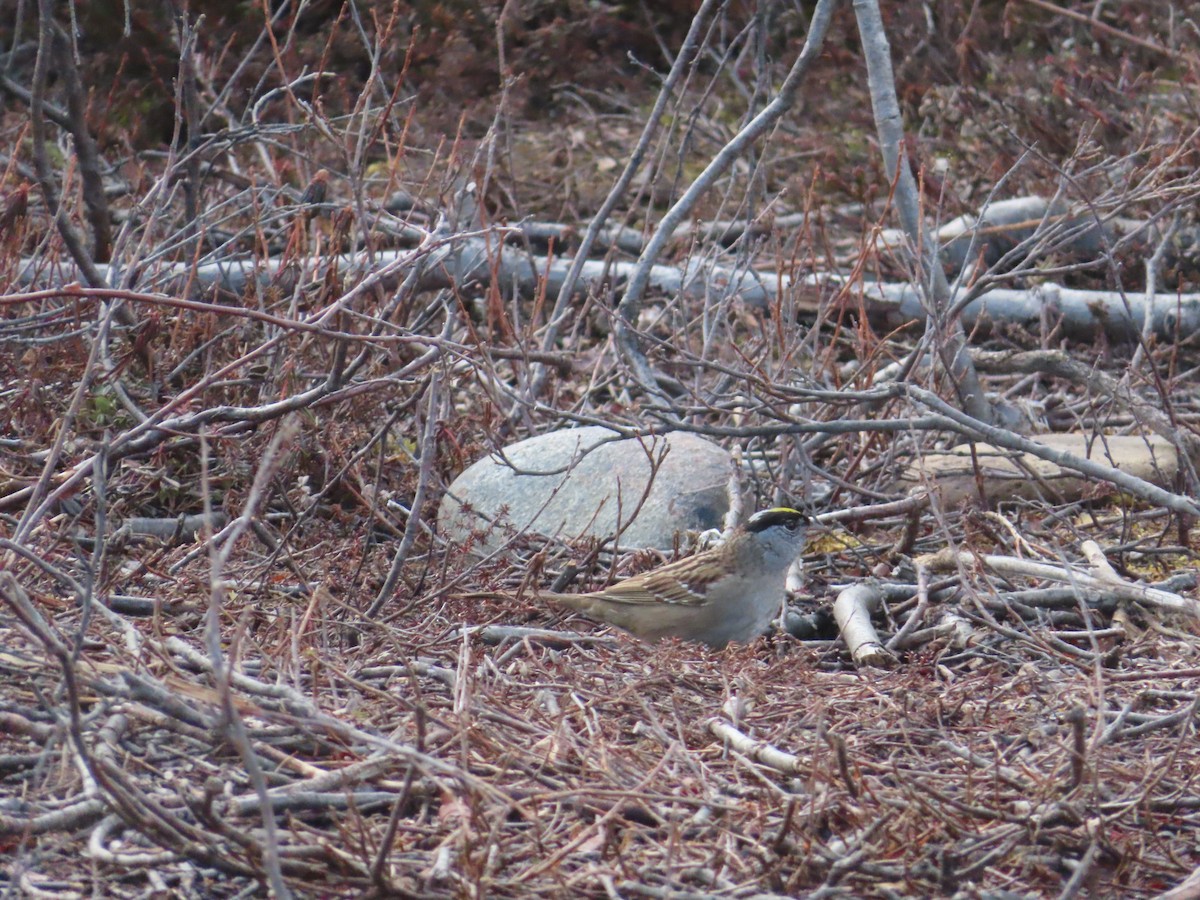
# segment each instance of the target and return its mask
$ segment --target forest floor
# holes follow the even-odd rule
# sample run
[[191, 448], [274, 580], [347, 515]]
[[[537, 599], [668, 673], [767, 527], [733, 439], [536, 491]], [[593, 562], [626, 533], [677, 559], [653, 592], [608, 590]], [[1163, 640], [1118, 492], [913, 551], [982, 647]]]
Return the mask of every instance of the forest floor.
[[[834, 273], [850, 287], [820, 289], [813, 305], [784, 289], [767, 308], [710, 291], [648, 296], [635, 323], [651, 363], [685, 389], [668, 415], [651, 403], [613, 339], [621, 279], [598, 280], [568, 306], [556, 340], [546, 341], [555, 295], [510, 289], [496, 273], [456, 281], [442, 252], [469, 234], [525, 251], [537, 273], [573, 250], [631, 156], [690, 21], [691, 3], [654, 4], [658, 11], [573, 2], [443, 3], [282, 4], [270, 30], [256, 5], [194, 3], [195, 33], [153, 12], [94, 2], [78, 13], [76, 59], [103, 183], [111, 287], [95, 289], [74, 267], [39, 179], [31, 106], [38, 36], [1, 23], [0, 147], [0, 892], [6, 896], [231, 897], [287, 892], [304, 897], [1157, 897], [1200, 869], [1200, 622], [1082, 581], [1092, 541], [1124, 585], [1153, 584], [1194, 604], [1198, 563], [1184, 506], [1199, 499], [1190, 462], [1165, 484], [1176, 510], [1094, 478], [1078, 497], [1043, 489], [944, 504], [897, 485], [907, 465], [963, 440], [904, 391], [866, 396], [918, 344], [925, 325], [868, 309], [863, 283], [908, 281], [912, 265], [876, 238], [899, 224], [879, 149], [852, 7], [843, 3], [794, 109], [717, 182], [658, 261], [681, 266], [694, 260], [786, 278]], [[1188, 251], [1200, 197], [1200, 76], [1195, 11], [1142, 2], [1079, 11], [1029, 2], [885, 4], [899, 99], [929, 229], [1007, 197], [1055, 198], [1074, 217], [1148, 222], [1141, 241], [1105, 244], [1083, 259], [1051, 244], [993, 271], [998, 284], [1145, 294], [1147, 261], [1161, 295], [1179, 299], [1198, 290]], [[747, 509], [785, 502], [828, 518], [811, 536], [793, 605], [809, 628], [715, 651], [671, 640], [654, 646], [538, 604], [533, 592], [576, 564], [578, 590], [658, 564], [664, 555], [518, 540], [509, 555], [481, 561], [437, 535], [436, 510], [448, 484], [473, 461], [512, 441], [585, 421], [648, 433], [672, 421], [709, 436], [739, 455]], [[1025, 412], [1032, 431], [1145, 435], [1149, 409], [1187, 461], [1200, 417], [1195, 336], [1068, 334], [1050, 312], [1037, 322], [976, 324], [973, 350], [1051, 354], [1112, 382], [992, 364], [984, 385]], [[769, 101], [805, 39], [808, 3], [721, 12], [611, 221], [642, 241], [740, 126]], [[43, 161], [91, 250], [104, 243], [83, 199], [80, 137], [69, 138], [71, 66], [60, 56], [48, 77]], [[852, 657], [829, 611], [841, 588], [864, 582], [887, 588], [873, 619], [890, 651], [874, 667]], [[948, 548], [1063, 566], [1065, 585], [967, 563], [933, 574], [925, 556]], [[399, 254], [399, 271], [376, 281], [350, 271], [336, 253]], [[200, 279], [202, 268], [239, 261], [266, 273], [235, 290]], [[954, 384], [921, 364], [906, 377], [954, 402]], [[461, 594], [521, 588], [521, 600], [465, 599]], [[636, 261], [637, 246], [606, 248], [612, 264]]]

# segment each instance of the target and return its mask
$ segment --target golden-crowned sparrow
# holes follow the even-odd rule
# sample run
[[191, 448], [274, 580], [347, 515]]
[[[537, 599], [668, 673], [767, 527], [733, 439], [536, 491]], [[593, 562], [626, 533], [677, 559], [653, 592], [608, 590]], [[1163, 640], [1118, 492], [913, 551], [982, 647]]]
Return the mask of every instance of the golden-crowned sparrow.
[[539, 595], [600, 621], [614, 625], [652, 642], [670, 636], [723, 648], [729, 641], [747, 641], [761, 634], [782, 608], [787, 571], [802, 548], [808, 516], [789, 508], [774, 508], [758, 512], [717, 547], [622, 581], [602, 590], [581, 594], [543, 593]]

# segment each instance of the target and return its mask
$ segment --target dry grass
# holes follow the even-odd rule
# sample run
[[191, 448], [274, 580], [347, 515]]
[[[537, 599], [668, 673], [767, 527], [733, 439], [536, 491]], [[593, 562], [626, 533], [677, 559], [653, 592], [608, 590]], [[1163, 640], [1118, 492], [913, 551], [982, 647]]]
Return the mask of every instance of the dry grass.
[[[1194, 635], [1151, 630], [1075, 660], [1048, 645], [1054, 634], [1018, 624], [1018, 640], [978, 628], [966, 648], [926, 645], [894, 671], [850, 671], [836, 646], [775, 638], [717, 653], [677, 644], [653, 647], [629, 640], [555, 648], [524, 640], [490, 645], [460, 629], [481, 612], [468, 606], [418, 607], [369, 624], [319, 590], [311, 599], [263, 593], [226, 604], [227, 648], [236, 677], [227, 687], [210, 677], [197, 633], [179, 615], [113, 623], [95, 614], [74, 667], [82, 744], [73, 747], [61, 666], [6, 613], [2, 621], [6, 683], [3, 770], [13, 794], [3, 819], [14, 887], [83, 893], [102, 876], [111, 896], [136, 896], [150, 883], [230, 897], [261, 873], [262, 821], [243, 755], [251, 747], [276, 805], [279, 857], [287, 881], [304, 895], [502, 896], [621, 895], [746, 896], [753, 895], [933, 896], [1001, 890], [1052, 894], [1076, 872], [1088, 896], [1151, 896], [1193, 867], [1198, 763], [1193, 728], [1200, 668]], [[707, 724], [714, 716], [796, 758], [794, 771], [774, 769], [719, 739]], [[38, 591], [34, 603], [60, 640], [79, 634], [79, 610]], [[246, 740], [232, 742], [222, 720], [227, 705], [236, 709]]]

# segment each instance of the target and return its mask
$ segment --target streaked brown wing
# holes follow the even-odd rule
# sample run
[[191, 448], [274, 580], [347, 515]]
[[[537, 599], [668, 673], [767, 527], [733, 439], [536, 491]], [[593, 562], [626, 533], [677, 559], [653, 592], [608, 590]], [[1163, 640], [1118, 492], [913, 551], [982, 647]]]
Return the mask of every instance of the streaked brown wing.
[[606, 598], [614, 602], [627, 603], [632, 605], [665, 603], [674, 605], [699, 607], [705, 605], [706, 598], [690, 589], [684, 581], [667, 569], [663, 569], [632, 578], [614, 585], [605, 591]]

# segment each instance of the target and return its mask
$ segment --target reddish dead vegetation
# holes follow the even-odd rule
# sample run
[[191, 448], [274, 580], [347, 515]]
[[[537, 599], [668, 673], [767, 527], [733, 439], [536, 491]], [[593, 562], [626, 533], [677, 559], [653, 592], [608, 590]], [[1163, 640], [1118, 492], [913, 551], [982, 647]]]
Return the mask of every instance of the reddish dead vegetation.
[[[655, 896], [667, 889], [717, 896], [826, 890], [878, 896], [885, 885], [907, 897], [1002, 888], [1052, 894], [1078, 869], [1088, 895], [1147, 896], [1179, 879], [1188, 862], [1178, 839], [1195, 825], [1197, 750], [1187, 722], [1196, 712], [1197, 659], [1193, 640], [1154, 631], [1110, 648], [1109, 667], [1064, 655], [1052, 635], [1018, 625], [1020, 639], [980, 630], [967, 649], [926, 646], [892, 672], [849, 672], [837, 647], [777, 639], [716, 654], [678, 645], [653, 648], [631, 641], [556, 649], [519, 641], [497, 646], [454, 634], [456, 610], [419, 608], [380, 624], [363, 623], [331, 599], [272, 598], [229, 604], [231, 654], [241, 675], [230, 690], [276, 805], [283, 872], [301, 893], [353, 896], [373, 888], [388, 894], [521, 896], [602, 893], [608, 883], [629, 896]], [[9, 805], [3, 818], [16, 884], [76, 891], [103, 872], [136, 889], [138, 871], [189, 893], [206, 883], [237, 884], [262, 868], [248, 837], [261, 838], [261, 818], [238, 751], [217, 738], [222, 703], [184, 616], [164, 614], [142, 625], [136, 654], [119, 628], [97, 621], [76, 664], [83, 740], [104, 783], [98, 793], [81, 780], [65, 722], [56, 724], [47, 701], [63, 688], [61, 667], [5, 617], [5, 783], [26, 785], [22, 806]], [[795, 769], [779, 771], [715, 738], [707, 723], [731, 717], [738, 730], [796, 756]], [[78, 615], [40, 592], [33, 599], [60, 636], [74, 634]], [[88, 874], [79, 869], [82, 836], [90, 835]]]
[[[928, 604], [914, 597], [912, 558], [947, 546], [1057, 561], [1078, 559], [1084, 539], [1099, 541], [1120, 573], [1196, 596], [1189, 522], [1098, 487], [1088, 503], [1001, 503], [997, 510], [928, 508], [813, 537], [798, 607], [813, 616], [809, 639], [775, 636], [718, 653], [679, 644], [647, 646], [525, 601], [463, 601], [455, 591], [551, 582], [567, 563], [559, 548], [521, 545], [522, 557], [479, 564], [432, 533], [437, 501], [452, 477], [494, 445], [580, 420], [654, 424], [610, 344], [612, 291], [599, 286], [571, 312], [539, 407], [521, 395], [539, 361], [527, 356], [554, 300], [462, 285], [428, 295], [377, 286], [320, 319], [355, 286], [324, 264], [296, 289], [287, 272], [236, 298], [127, 293], [136, 316], [89, 362], [103, 307], [80, 292], [25, 293], [15, 274], [22, 252], [54, 265], [66, 258], [36, 188], [3, 186], [0, 479], [0, 841], [3, 888], [34, 895], [234, 897], [283, 883], [298, 896], [972, 897], [1000, 891], [1067, 896], [1153, 897], [1198, 867], [1200, 648], [1197, 625], [1092, 594], [1011, 594], [1040, 586], [962, 571], [933, 584]], [[406, 247], [379, 205], [398, 186], [418, 198], [392, 210], [426, 227], [481, 173], [483, 220], [594, 211], [652, 93], [560, 101], [554, 121], [521, 117], [540, 100], [526, 83], [505, 151], [488, 161], [484, 118], [443, 135], [448, 109], [415, 107], [380, 126], [377, 167], [346, 172], [344, 151], [301, 129], [231, 153], [249, 174], [214, 168], [191, 223], [180, 200], [151, 212], [136, 207], [162, 170], [158, 155], [127, 160], [128, 193], [116, 205], [167, 246], [197, 225], [204, 252], [314, 254], [334, 246]], [[824, 511], [889, 500], [899, 464], [954, 438], [918, 427], [836, 429], [849, 420], [921, 419], [913, 402], [875, 404], [802, 393], [810, 377], [829, 389], [856, 388], [912, 347], [907, 333], [881, 335], [841, 296], [816, 322], [673, 296], [648, 305], [644, 331], [654, 363], [686, 384], [689, 422], [744, 452], [750, 503], [807, 499]], [[1146, 117], [1162, 100], [1145, 78], [1123, 81], [1114, 35], [980, 4], [979, 16], [1029, 44], [1012, 62], [984, 47], [978, 24], [941, 9], [933, 35], [899, 20], [894, 45], [913, 48], [907, 74], [933, 106], [913, 156], [931, 161], [925, 192], [951, 215], [976, 206], [1032, 139], [1074, 152], [1098, 109], [1122, 126], [1104, 133], [1103, 152], [1132, 158], [1152, 121], [1159, 141], [1196, 98], [1182, 85], [1166, 117]], [[852, 254], [855, 278], [895, 265], [858, 247], [857, 237], [889, 219], [849, 37], [831, 42], [822, 76], [837, 101], [771, 145], [765, 185], [807, 216], [799, 227], [766, 230], [752, 251], [801, 269]], [[898, 587], [875, 620], [886, 637], [918, 619], [892, 669], [855, 668], [824, 611], [837, 587], [874, 575]], [[988, 385], [1032, 404], [1046, 429], [1122, 429], [1133, 421], [1125, 406], [1058, 377], [996, 374]], [[1186, 431], [1197, 421], [1194, 346], [1149, 344], [1132, 386]], [[695, 164], [673, 148], [627, 218], [652, 220]], [[688, 139], [702, 157], [729, 135], [728, 113], [709, 105]], [[1052, 321], [1039, 333], [992, 332], [992, 347], [1063, 349]], [[981, 89], [939, 93], [954, 77], [991, 83], [1005, 72], [1022, 81], [1000, 105]], [[1128, 347], [1066, 347], [1089, 364], [1122, 375]], [[251, 72], [320, 59], [326, 35], [302, 41]], [[1013, 186], [1052, 193], [1052, 164], [1020, 169]], [[320, 163], [333, 172], [321, 216], [304, 204]], [[950, 149], [973, 162], [938, 182], [934, 162]], [[4, 113], [5, 146], [18, 147], [25, 124], [11, 106]], [[449, 45], [466, 52], [488, 31], [472, 19]], [[575, 637], [484, 629], [486, 625], [574, 628]], [[1181, 138], [1176, 159], [1157, 145], [1145, 155], [1185, 168], [1193, 157]], [[1025, 104], [1053, 74], [1055, 110]], [[1166, 183], [1144, 188], [1140, 212], [1176, 190]], [[463, 72], [438, 88], [470, 95], [479, 85]], [[1119, 267], [1098, 265], [1073, 276], [1107, 284]], [[352, 97], [352, 80], [330, 88], [330, 108]], [[621, 572], [655, 563], [642, 554], [617, 559]], [[545, 47], [519, 38], [514, 65]], [[1119, 90], [1147, 90], [1140, 102], [1110, 103]], [[133, 410], [164, 417], [159, 431], [140, 424]], [[234, 34], [213, 32], [213, 47], [238, 44]], [[1043, 60], [1073, 36], [1075, 51]], [[528, 26], [556, 35], [552, 16]]]

